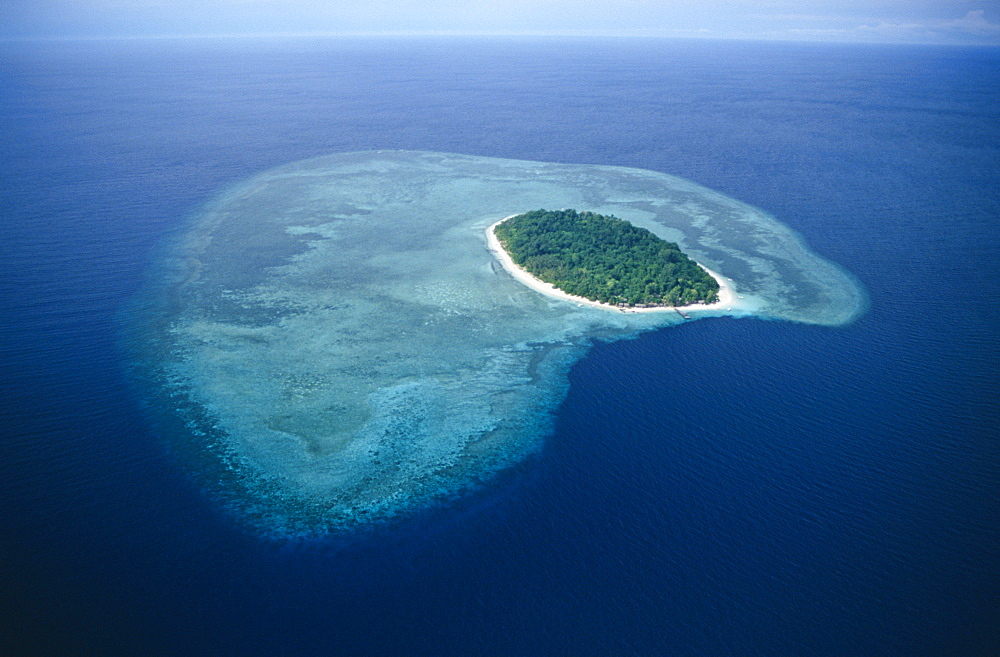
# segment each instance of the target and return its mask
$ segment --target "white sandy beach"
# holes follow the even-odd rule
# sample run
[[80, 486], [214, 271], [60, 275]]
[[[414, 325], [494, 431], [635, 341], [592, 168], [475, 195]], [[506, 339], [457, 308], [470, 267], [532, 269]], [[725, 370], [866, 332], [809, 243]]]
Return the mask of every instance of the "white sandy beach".
[[[617, 306], [590, 300], [582, 297], [571, 295], [546, 282], [541, 281], [514, 263], [499, 241], [494, 232], [496, 226], [517, 214], [502, 218], [487, 229], [488, 246], [508, 272], [523, 284], [545, 295], [558, 299], [571, 301], [579, 304], [619, 312], [675, 312], [674, 307], [636, 308], [632, 307], [621, 308]], [[693, 304], [676, 308], [684, 312], [704, 310], [728, 309], [736, 305], [736, 297], [732, 288], [722, 276], [698, 263], [709, 274], [717, 281], [720, 287], [718, 301], [711, 304]]]

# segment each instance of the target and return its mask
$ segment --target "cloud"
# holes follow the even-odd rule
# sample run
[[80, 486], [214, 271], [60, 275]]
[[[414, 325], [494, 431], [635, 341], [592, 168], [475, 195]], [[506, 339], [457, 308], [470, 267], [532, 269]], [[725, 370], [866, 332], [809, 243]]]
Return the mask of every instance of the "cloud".
[[977, 0], [759, 0], [752, 3], [740, 0], [398, 0], [73, 0], [0, 0], [0, 38], [24, 36], [131, 36], [281, 33], [492, 33], [646, 35], [730, 38], [919, 43], [972, 43], [1000, 45], [1000, 33], [996, 5]]
[[985, 19], [985, 10], [971, 10], [961, 19], [945, 22], [944, 27], [947, 29], [954, 29], [975, 35], [993, 36], [1000, 35], [1000, 23], [993, 23]]
[[820, 16], [794, 16], [801, 21], [815, 24], [809, 27], [789, 27], [787, 31], [793, 38], [827, 40], [914, 43], [972, 43], [1000, 45], [1000, 23], [989, 21], [984, 10], [969, 10], [962, 18], [910, 18], [906, 20], [895, 19], [859, 18], [837, 21], [838, 25], [832, 25]]
[[984, 10], [969, 10], [965, 16], [959, 19], [933, 19], [909, 22], [883, 22], [858, 26], [857, 31], [874, 33], [901, 38], [911, 37], [921, 41], [928, 40], [934, 41], [965, 40], [976, 38], [997, 39], [1000, 35], [1000, 24], [987, 21]]

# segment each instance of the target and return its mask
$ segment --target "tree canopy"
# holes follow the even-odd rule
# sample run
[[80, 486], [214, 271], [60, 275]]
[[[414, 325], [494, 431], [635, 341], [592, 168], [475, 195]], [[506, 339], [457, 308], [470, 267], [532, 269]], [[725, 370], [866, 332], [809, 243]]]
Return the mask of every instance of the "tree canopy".
[[573, 295], [614, 305], [652, 304], [673, 306], [715, 302], [718, 298], [719, 285], [716, 280], [680, 250], [677, 244], [663, 240], [651, 232], [616, 217], [572, 210], [548, 211], [541, 209], [512, 217], [497, 225], [494, 230], [499, 241], [515, 263], [537, 278]]

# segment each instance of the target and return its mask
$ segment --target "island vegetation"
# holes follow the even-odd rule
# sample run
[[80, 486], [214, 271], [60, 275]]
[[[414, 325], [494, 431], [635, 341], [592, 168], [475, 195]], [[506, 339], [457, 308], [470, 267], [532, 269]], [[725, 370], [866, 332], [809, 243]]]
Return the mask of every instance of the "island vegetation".
[[719, 284], [713, 277], [681, 251], [677, 244], [663, 240], [651, 232], [616, 217], [572, 210], [548, 211], [542, 209], [510, 217], [493, 228], [496, 237], [515, 263], [533, 276], [570, 294], [613, 305], [626, 306], [677, 306], [718, 301]]

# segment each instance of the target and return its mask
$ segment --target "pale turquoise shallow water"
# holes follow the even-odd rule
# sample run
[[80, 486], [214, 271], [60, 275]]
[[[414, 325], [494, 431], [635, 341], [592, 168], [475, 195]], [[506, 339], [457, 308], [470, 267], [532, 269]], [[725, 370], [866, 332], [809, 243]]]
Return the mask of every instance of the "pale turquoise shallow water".
[[486, 245], [485, 228], [504, 216], [536, 208], [579, 208], [619, 216], [677, 243], [695, 259], [732, 280], [739, 298], [731, 309], [692, 311], [693, 316], [754, 316], [826, 325], [847, 324], [865, 310], [866, 294], [848, 273], [811, 252], [799, 237], [766, 213], [681, 179], [654, 172], [616, 167], [554, 164], [437, 153], [396, 151], [342, 154], [308, 160], [265, 172], [222, 193], [194, 218], [164, 262], [152, 296], [160, 309], [145, 338], [146, 361], [189, 432], [224, 468], [222, 491], [240, 514], [267, 531], [301, 534], [386, 518], [455, 493], [538, 450], [566, 390], [566, 373], [593, 339], [615, 339], [684, 321], [675, 313], [624, 314], [551, 299], [523, 286], [504, 271]]

